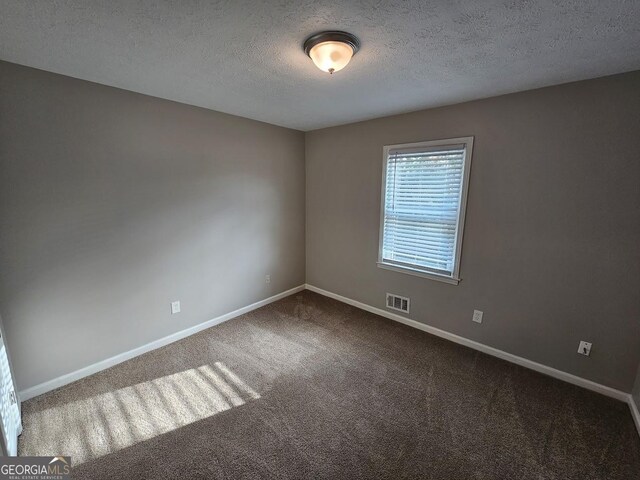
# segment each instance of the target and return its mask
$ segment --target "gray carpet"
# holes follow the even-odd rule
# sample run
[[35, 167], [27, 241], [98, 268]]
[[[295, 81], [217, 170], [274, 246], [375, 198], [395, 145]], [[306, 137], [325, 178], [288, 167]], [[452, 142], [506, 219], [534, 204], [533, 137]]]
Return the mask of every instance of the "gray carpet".
[[321, 296], [305, 291], [37, 398], [23, 404], [24, 431], [20, 439], [20, 455], [72, 455], [73, 479], [91, 478], [324, 479], [420, 478], [427, 479], [640, 479], [640, 441], [626, 404], [589, 392]]

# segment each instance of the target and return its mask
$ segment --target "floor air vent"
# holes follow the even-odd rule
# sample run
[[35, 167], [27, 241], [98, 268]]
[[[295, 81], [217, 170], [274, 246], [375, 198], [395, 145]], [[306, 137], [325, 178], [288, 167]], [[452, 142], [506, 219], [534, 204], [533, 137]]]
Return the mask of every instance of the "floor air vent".
[[404, 312], [409, 314], [409, 308], [410, 302], [409, 298], [387, 293], [386, 296], [386, 304], [388, 308]]

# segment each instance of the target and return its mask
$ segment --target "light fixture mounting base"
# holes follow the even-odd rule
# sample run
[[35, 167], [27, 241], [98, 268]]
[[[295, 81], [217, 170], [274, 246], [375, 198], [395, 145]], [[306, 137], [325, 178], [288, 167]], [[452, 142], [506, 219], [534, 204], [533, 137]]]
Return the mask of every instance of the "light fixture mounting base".
[[354, 55], [360, 49], [360, 42], [358, 38], [348, 32], [340, 31], [324, 31], [314, 34], [306, 39], [303, 45], [304, 52], [309, 56], [311, 50], [314, 46], [327, 41], [332, 41], [345, 43], [351, 47]]

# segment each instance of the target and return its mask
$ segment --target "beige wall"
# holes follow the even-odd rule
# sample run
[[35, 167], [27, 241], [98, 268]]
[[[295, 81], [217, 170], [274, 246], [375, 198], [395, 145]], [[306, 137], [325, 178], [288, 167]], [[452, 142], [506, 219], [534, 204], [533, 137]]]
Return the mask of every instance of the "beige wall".
[[[0, 304], [19, 388], [24, 389], [197, 324], [304, 283], [304, 133], [0, 62]], [[181, 300], [182, 314], [170, 316], [170, 301]], [[271, 284], [265, 284], [265, 274], [271, 274]]]
[[[511, 353], [627, 392], [631, 391], [640, 355], [640, 72], [609, 77], [314, 131], [306, 134], [306, 235], [307, 283], [383, 309], [386, 291], [411, 297], [411, 318]], [[475, 140], [461, 268], [462, 283], [456, 286], [377, 268], [382, 145], [475, 135]], [[576, 353], [580, 339], [594, 342], [590, 359]], [[473, 308], [485, 311], [483, 325], [471, 322]]]
[[[306, 141], [306, 262], [308, 283], [384, 309], [385, 291], [407, 295], [413, 300], [411, 318], [624, 391], [631, 391], [640, 357], [640, 193], [640, 120], [640, 72], [517, 94], [316, 131], [308, 134], [0, 62], [0, 306], [20, 390], [137, 347], [305, 282], [305, 137]], [[454, 286], [376, 268], [383, 145], [474, 134], [475, 140], [460, 285]], [[575, 353], [580, 339], [594, 342], [592, 357], [584, 358]], [[486, 311], [483, 325], [470, 322], [473, 308]], [[170, 316], [169, 301], [182, 300], [182, 314]]]

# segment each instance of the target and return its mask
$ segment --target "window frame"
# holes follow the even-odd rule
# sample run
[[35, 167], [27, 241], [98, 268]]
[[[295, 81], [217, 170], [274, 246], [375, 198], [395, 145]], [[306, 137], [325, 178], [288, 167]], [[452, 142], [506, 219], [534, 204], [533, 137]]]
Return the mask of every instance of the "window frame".
[[[465, 219], [467, 206], [469, 183], [473, 148], [474, 136], [467, 136], [454, 138], [390, 145], [384, 145], [383, 150], [382, 178], [380, 206], [379, 246], [377, 266], [384, 269], [412, 275], [435, 280], [451, 284], [458, 285], [460, 281], [460, 267]], [[383, 250], [387, 170], [390, 150], [401, 149], [428, 148], [443, 146], [459, 145], [464, 144], [465, 152], [460, 193], [460, 199], [454, 248], [454, 266], [452, 274], [439, 273], [413, 265], [387, 261], [383, 260]]]

